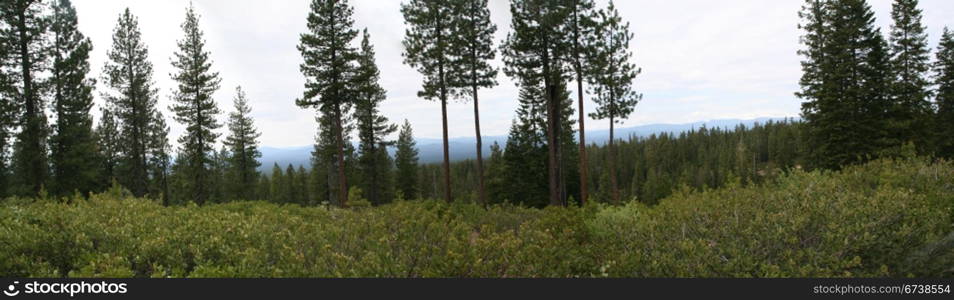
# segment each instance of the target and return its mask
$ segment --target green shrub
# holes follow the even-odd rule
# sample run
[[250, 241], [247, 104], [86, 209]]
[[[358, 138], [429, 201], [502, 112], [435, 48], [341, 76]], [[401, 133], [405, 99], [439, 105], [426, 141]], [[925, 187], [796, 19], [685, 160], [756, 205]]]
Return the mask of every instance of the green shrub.
[[[917, 159], [878, 161], [837, 172], [796, 172], [779, 176], [776, 180], [756, 187], [733, 184], [721, 189], [695, 192], [683, 188], [653, 207], [634, 202], [619, 207], [594, 204], [583, 207], [534, 209], [503, 204], [484, 208], [476, 205], [432, 200], [402, 201], [372, 208], [346, 209], [252, 202], [164, 207], [153, 201], [132, 198], [118, 186], [108, 193], [63, 201], [6, 200], [0, 206], [0, 277], [540, 277], [794, 277], [949, 276], [954, 250], [931, 247], [951, 232], [954, 200], [954, 167], [948, 162], [931, 163]], [[351, 206], [361, 197], [358, 191], [352, 191]]]

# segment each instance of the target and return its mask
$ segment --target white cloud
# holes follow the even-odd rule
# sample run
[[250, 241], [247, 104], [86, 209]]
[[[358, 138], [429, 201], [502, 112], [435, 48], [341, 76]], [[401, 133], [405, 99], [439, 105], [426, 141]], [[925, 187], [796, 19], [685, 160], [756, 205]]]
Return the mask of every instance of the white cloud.
[[[645, 97], [623, 126], [653, 123], [679, 123], [712, 119], [797, 116], [800, 103], [794, 96], [799, 75], [797, 14], [803, 0], [768, 1], [758, 0], [697, 1], [624, 0], [615, 2], [636, 35], [631, 48], [635, 53], [634, 62], [644, 70], [634, 85]], [[221, 73], [222, 87], [215, 97], [223, 111], [230, 111], [235, 85], [241, 85], [249, 95], [257, 124], [263, 133], [262, 144], [277, 147], [312, 144], [316, 130], [314, 112], [296, 107], [293, 100], [301, 96], [304, 80], [299, 72], [300, 56], [296, 48], [300, 33], [304, 32], [310, 1], [195, 0], [194, 4], [202, 17], [201, 22], [214, 63], [213, 68]], [[396, 124], [409, 119], [419, 137], [441, 137], [440, 107], [438, 103], [417, 99], [421, 77], [415, 70], [405, 65], [401, 56], [404, 27], [398, 0], [354, 0], [356, 28], [368, 28], [378, 55], [377, 59], [388, 98], [381, 110]], [[137, 17], [155, 67], [155, 79], [160, 91], [160, 105], [164, 110], [170, 105], [168, 97], [172, 88], [170, 58], [181, 35], [180, 26], [188, 0], [149, 1], [145, 0], [74, 0], [79, 15], [80, 29], [92, 39], [95, 47], [91, 60], [94, 73], [98, 76], [111, 43], [111, 34], [119, 14], [128, 6]], [[481, 90], [481, 128], [484, 135], [506, 135], [513, 117], [517, 89], [501, 71], [498, 88]], [[954, 20], [954, 2], [943, 0], [921, 2], [931, 40], [934, 46], [946, 21]], [[448, 107], [450, 136], [473, 136], [473, 104], [454, 101]], [[497, 40], [502, 40], [510, 29], [508, 0], [490, 0], [492, 17], [498, 27]], [[884, 32], [890, 23], [890, 0], [871, 1]], [[588, 120], [587, 129], [607, 129], [607, 121]], [[182, 133], [184, 127], [170, 120], [173, 141]], [[592, 111], [593, 103], [587, 102], [587, 112]], [[607, 1], [598, 0], [600, 7]]]

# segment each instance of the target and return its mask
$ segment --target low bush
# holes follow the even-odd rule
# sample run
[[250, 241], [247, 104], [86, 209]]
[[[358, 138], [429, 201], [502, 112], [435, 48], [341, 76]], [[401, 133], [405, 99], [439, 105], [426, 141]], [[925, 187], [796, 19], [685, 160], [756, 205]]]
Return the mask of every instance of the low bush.
[[857, 277], [950, 276], [954, 255], [950, 245], [954, 199], [954, 167], [951, 163], [914, 160], [882, 160], [836, 172], [794, 172], [759, 186], [730, 185], [721, 189], [696, 192], [681, 189], [655, 206], [639, 204], [536, 209], [502, 205], [483, 208], [475, 205], [428, 200], [399, 202], [371, 208], [346, 209], [251, 202], [164, 207], [150, 200], [132, 198], [118, 190], [84, 199], [7, 199], [0, 207], [0, 277], [614, 277]]

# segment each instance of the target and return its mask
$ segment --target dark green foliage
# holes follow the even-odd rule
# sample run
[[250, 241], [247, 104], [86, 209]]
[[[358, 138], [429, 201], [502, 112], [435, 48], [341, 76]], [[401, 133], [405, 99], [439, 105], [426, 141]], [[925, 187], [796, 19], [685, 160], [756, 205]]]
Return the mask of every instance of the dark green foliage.
[[269, 194], [270, 196], [269, 201], [277, 203], [284, 203], [288, 202], [288, 192], [285, 185], [287, 184], [285, 178], [284, 174], [276, 162], [273, 166], [269, 181], [270, 185]]
[[894, 142], [896, 146], [913, 141], [921, 153], [926, 153], [933, 149], [930, 144], [931, 140], [930, 119], [933, 107], [929, 101], [931, 95], [930, 88], [929, 72], [931, 68], [929, 58], [930, 51], [927, 41], [926, 27], [921, 24], [922, 12], [918, 7], [918, 0], [896, 0], [893, 5], [891, 15], [894, 22], [889, 36], [891, 60], [890, 64], [892, 80], [891, 91], [893, 106], [890, 110], [890, 137], [898, 141]]
[[936, 154], [941, 157], [950, 159], [954, 158], [954, 33], [945, 27], [936, 55], [937, 59], [934, 65], [934, 81], [937, 86], [936, 93], [937, 112], [934, 125], [936, 135], [935, 140], [937, 144]]
[[404, 18], [404, 22], [407, 27], [403, 41], [404, 51], [403, 55], [405, 63], [418, 70], [424, 77], [422, 87], [417, 96], [425, 99], [440, 101], [442, 113], [443, 145], [443, 188], [445, 201], [451, 202], [453, 198], [452, 193], [449, 155], [447, 113], [447, 101], [453, 90], [451, 75], [454, 71], [454, 54], [461, 49], [455, 43], [455, 23], [456, 18], [447, 16], [457, 16], [458, 2], [438, 0], [412, 0], [407, 3], [402, 3], [401, 11]]
[[596, 112], [589, 117], [599, 120], [608, 119], [610, 124], [609, 139], [609, 159], [605, 164], [610, 167], [609, 178], [613, 201], [619, 202], [619, 194], [617, 190], [617, 177], [615, 173], [616, 160], [613, 147], [615, 138], [614, 133], [615, 125], [628, 118], [642, 97], [632, 89], [633, 81], [642, 70], [631, 63], [632, 53], [629, 49], [629, 44], [632, 39], [633, 35], [629, 30], [629, 22], [624, 24], [611, 0], [607, 9], [599, 12], [599, 25], [596, 30], [592, 51], [593, 55], [591, 67], [593, 74], [591, 78], [591, 93], [595, 95], [594, 101], [597, 105]]
[[417, 199], [420, 195], [418, 176], [418, 152], [410, 123], [406, 119], [400, 131], [396, 145], [395, 160], [396, 171], [395, 176], [395, 187], [401, 198], [406, 199]]
[[356, 97], [354, 115], [358, 131], [359, 142], [358, 167], [361, 181], [359, 185], [371, 203], [376, 205], [390, 202], [393, 197], [391, 190], [392, 183], [390, 158], [387, 152], [387, 147], [392, 146], [395, 142], [386, 138], [397, 130], [397, 126], [389, 123], [388, 119], [379, 111], [380, 103], [386, 99], [386, 92], [379, 84], [380, 74], [375, 61], [375, 53], [366, 28], [363, 32], [360, 51], [357, 61], [357, 67], [353, 78]]
[[109, 113], [114, 117], [117, 124], [115, 132], [112, 128], [102, 128], [109, 131], [100, 131], [101, 151], [112, 151], [112, 149], [102, 147], [105, 139], [111, 139], [104, 134], [114, 134], [118, 131], [118, 140], [108, 142], [119, 146], [119, 153], [114, 176], [117, 181], [137, 196], [147, 195], [150, 178], [149, 170], [151, 136], [158, 116], [156, 91], [152, 82], [153, 67], [148, 57], [148, 50], [143, 42], [138, 26], [138, 20], [127, 8], [119, 17], [113, 33], [113, 46], [107, 53], [108, 59], [103, 69], [102, 80], [111, 92], [102, 94], [108, 104]]
[[123, 148], [118, 124], [115, 115], [108, 109], [102, 106], [100, 109], [101, 115], [100, 120], [94, 132], [97, 144], [98, 155], [100, 160], [100, 164], [98, 168], [99, 180], [98, 178], [99, 190], [104, 190], [108, 187], [107, 182], [112, 182], [117, 179], [118, 172]]
[[11, 83], [8, 92], [14, 103], [19, 106], [16, 124], [20, 129], [16, 136], [13, 152], [12, 164], [15, 175], [11, 183], [14, 188], [13, 193], [23, 195], [36, 195], [43, 189], [49, 177], [49, 161], [47, 145], [49, 133], [46, 111], [48, 81], [40, 76], [49, 68], [48, 39], [50, 20], [47, 10], [47, 3], [39, 0], [15, 0], [4, 2], [0, 7], [3, 26], [2, 39], [10, 50], [4, 67]]
[[95, 81], [86, 77], [90, 69], [88, 61], [92, 45], [89, 39], [78, 31], [76, 12], [69, 0], [58, 0], [53, 6], [53, 11], [51, 31], [54, 38], [51, 51], [52, 67], [50, 81], [53, 97], [53, 110], [56, 117], [56, 122], [50, 143], [53, 184], [51, 189], [54, 194], [63, 196], [78, 192], [85, 194], [96, 189], [98, 177], [98, 159], [94, 137], [92, 131], [92, 118], [90, 114], [93, 98], [92, 92]]
[[562, 1], [536, 0], [516, 0], [511, 2], [510, 9], [512, 17], [511, 26], [513, 31], [509, 33], [501, 48], [503, 53], [505, 66], [504, 70], [506, 74], [517, 81], [522, 87], [537, 89], [545, 104], [547, 148], [547, 166], [549, 197], [549, 205], [565, 205], [567, 198], [565, 183], [566, 172], [563, 168], [564, 135], [562, 113], [566, 76], [569, 72], [568, 67], [564, 62], [570, 58], [571, 43], [567, 38], [569, 14], [573, 11]]
[[228, 126], [230, 134], [223, 143], [228, 147], [230, 153], [229, 158], [229, 168], [226, 172], [228, 190], [226, 194], [228, 199], [255, 199], [255, 190], [259, 175], [257, 168], [261, 165], [258, 160], [262, 155], [258, 148], [258, 138], [262, 135], [255, 127], [246, 95], [242, 88], [237, 86], [234, 101], [234, 111], [229, 114]]
[[307, 22], [308, 31], [301, 35], [298, 48], [305, 62], [299, 67], [306, 79], [304, 96], [296, 101], [297, 105], [304, 108], [315, 107], [322, 115], [319, 125], [325, 131], [331, 131], [330, 138], [323, 137], [334, 146], [337, 160], [334, 164], [337, 169], [336, 177], [338, 184], [337, 203], [342, 206], [346, 205], [347, 178], [345, 153], [347, 145], [345, 129], [349, 112], [353, 104], [351, 86], [355, 83], [350, 80], [355, 70], [356, 50], [350, 45], [358, 33], [353, 27], [353, 9], [346, 0], [312, 0]]
[[172, 149], [168, 137], [170, 129], [160, 112], [155, 111], [149, 132], [149, 143], [148, 147], [150, 175], [150, 195], [158, 199], [165, 205], [169, 205], [171, 192], [169, 182], [172, 160]]
[[[736, 180], [746, 184], [769, 182], [787, 170], [800, 169], [806, 164], [808, 150], [804, 143], [804, 123], [789, 121], [772, 122], [750, 127], [741, 126], [729, 129], [715, 128], [702, 128], [679, 134], [659, 134], [641, 138], [631, 136], [616, 144], [618, 181], [621, 203], [636, 200], [650, 205], [671, 194], [672, 190], [685, 186], [698, 190], [721, 187]], [[546, 180], [542, 174], [545, 170], [546, 149], [542, 145], [543, 135], [540, 129], [521, 128], [524, 124], [514, 122], [505, 151], [500, 151], [500, 165], [487, 168], [488, 182], [495, 181], [496, 188], [488, 184], [488, 194], [492, 203], [507, 202], [530, 206], [546, 206]], [[591, 194], [590, 198], [596, 202], [613, 203], [609, 179], [610, 165], [605, 164], [610, 152], [605, 145], [589, 145], [588, 152]], [[437, 197], [433, 171], [438, 170], [438, 165], [421, 165], [421, 183], [422, 199]], [[475, 171], [474, 161], [467, 160], [453, 163], [452, 174], [465, 178], [473, 178]], [[455, 197], [462, 197], [476, 193], [477, 186], [463, 179], [454, 179]], [[578, 187], [568, 184], [568, 193], [576, 199]], [[565, 165], [571, 168], [576, 157], [565, 159]], [[573, 175], [568, 177], [568, 183], [572, 183], [577, 173]]]
[[890, 135], [888, 121], [892, 115], [888, 112], [892, 105], [889, 91], [890, 85], [889, 58], [887, 45], [879, 30], [874, 25], [874, 14], [868, 4], [863, 0], [828, 1], [808, 0], [801, 14], [804, 23], [800, 25], [806, 33], [801, 39], [805, 48], [799, 52], [804, 58], [802, 64], [803, 76], [800, 82], [802, 89], [797, 95], [805, 101], [802, 106], [802, 117], [806, 122], [812, 159], [812, 167], [835, 169], [847, 164], [862, 162], [878, 155], [889, 154], [901, 145]]
[[211, 62], [209, 52], [205, 50], [205, 43], [202, 32], [199, 28], [199, 18], [191, 5], [186, 12], [186, 18], [181, 27], [185, 36], [177, 42], [178, 48], [172, 63], [176, 70], [172, 77], [178, 84], [178, 88], [173, 91], [174, 104], [169, 109], [174, 112], [176, 121], [186, 126], [186, 133], [179, 138], [180, 150], [186, 157], [184, 172], [189, 181], [187, 192], [190, 196], [189, 200], [201, 205], [210, 199], [212, 191], [214, 178], [210, 170], [212, 162], [211, 156], [214, 151], [214, 144], [219, 135], [215, 130], [221, 127], [216, 118], [220, 111], [212, 95], [221, 86], [218, 72], [211, 71]]

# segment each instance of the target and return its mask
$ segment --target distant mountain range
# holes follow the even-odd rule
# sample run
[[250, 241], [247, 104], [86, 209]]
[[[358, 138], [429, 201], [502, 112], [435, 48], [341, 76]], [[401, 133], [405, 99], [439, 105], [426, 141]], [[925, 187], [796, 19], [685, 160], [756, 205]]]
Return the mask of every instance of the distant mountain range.
[[[757, 123], [765, 123], [771, 120], [778, 121], [785, 120], [786, 118], [758, 118], [749, 120], [733, 119], [723, 119], [680, 124], [653, 124], [622, 128], [617, 128], [614, 135], [619, 139], [626, 139], [631, 136], [644, 137], [665, 132], [672, 133], [680, 133], [703, 127], [732, 129], [739, 125], [751, 126]], [[296, 166], [301, 165], [309, 168], [311, 153], [313, 146], [278, 148], [265, 146], [260, 148], [262, 155], [260, 171], [269, 171], [276, 162], [283, 168], [289, 164]], [[476, 143], [473, 137], [457, 137], [449, 139], [450, 159], [454, 161], [476, 158]], [[416, 138], [420, 161], [424, 163], [440, 162], [442, 158], [442, 140], [431, 138]], [[609, 138], [609, 129], [602, 130], [588, 130], [586, 135], [588, 143], [605, 144]], [[490, 146], [495, 142], [504, 147], [508, 136], [483, 136], [484, 156], [489, 156]], [[791, 120], [796, 118], [787, 118]]]

